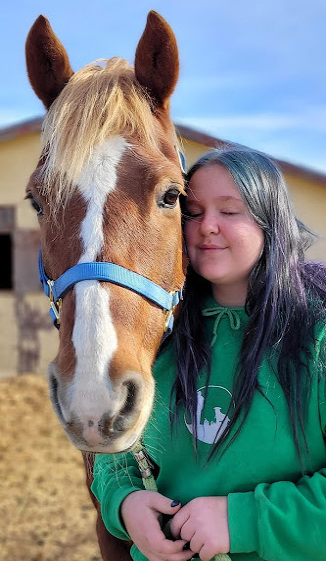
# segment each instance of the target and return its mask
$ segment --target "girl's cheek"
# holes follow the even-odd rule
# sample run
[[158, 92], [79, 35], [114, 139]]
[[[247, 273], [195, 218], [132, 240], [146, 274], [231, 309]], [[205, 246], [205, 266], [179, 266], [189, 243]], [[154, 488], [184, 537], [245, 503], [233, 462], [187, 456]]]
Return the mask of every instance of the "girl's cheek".
[[184, 234], [186, 239], [190, 237], [191, 235], [191, 228], [188, 222], [185, 226], [184, 230]]

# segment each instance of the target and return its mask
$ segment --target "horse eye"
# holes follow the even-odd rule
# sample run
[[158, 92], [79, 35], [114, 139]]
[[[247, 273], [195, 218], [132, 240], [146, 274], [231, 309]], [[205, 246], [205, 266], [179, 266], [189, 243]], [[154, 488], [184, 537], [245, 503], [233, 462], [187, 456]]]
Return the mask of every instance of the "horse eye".
[[175, 206], [178, 200], [180, 193], [179, 189], [173, 188], [169, 188], [165, 193], [162, 199], [162, 206], [172, 208]]
[[37, 202], [34, 198], [31, 192], [28, 192], [25, 198], [29, 200], [31, 205], [35, 210], [37, 212], [37, 216], [42, 216], [43, 214], [43, 210], [42, 208]]

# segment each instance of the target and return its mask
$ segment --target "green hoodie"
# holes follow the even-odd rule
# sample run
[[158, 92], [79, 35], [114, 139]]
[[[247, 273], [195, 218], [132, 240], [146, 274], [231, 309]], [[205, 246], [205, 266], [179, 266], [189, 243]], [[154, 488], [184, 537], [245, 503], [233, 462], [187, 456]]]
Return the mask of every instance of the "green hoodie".
[[[326, 561], [326, 416], [325, 381], [321, 373], [319, 356], [321, 343], [325, 335], [325, 325], [316, 327], [316, 340], [311, 357], [312, 386], [306, 425], [306, 436], [309, 448], [303, 459], [308, 475], [302, 476], [302, 465], [299, 460], [290, 426], [288, 411], [283, 393], [273, 371], [273, 360], [264, 360], [260, 369], [259, 381], [266, 397], [257, 392], [245, 423], [240, 433], [220, 458], [207, 459], [218, 428], [222, 431], [232, 413], [233, 404], [232, 391], [234, 373], [245, 326], [248, 318], [243, 308], [222, 308], [211, 298], [203, 312], [206, 317], [207, 335], [212, 342], [212, 370], [207, 394], [204, 400], [205, 374], [198, 378], [198, 407], [197, 411], [198, 455], [194, 454], [190, 423], [183, 413], [179, 415], [178, 424], [172, 432], [169, 416], [170, 391], [176, 374], [175, 358], [171, 344], [159, 355], [154, 367], [156, 394], [154, 408], [144, 434], [143, 441], [149, 455], [159, 467], [157, 486], [160, 493], [185, 504], [197, 496], [228, 496], [228, 518], [231, 544], [230, 556], [233, 561], [255, 561], [259, 559], [274, 561]], [[130, 493], [144, 488], [136, 462], [131, 453], [111, 455], [96, 455], [92, 491], [101, 503], [103, 520], [110, 533], [122, 539], [130, 539], [121, 521], [119, 512], [122, 501]], [[141, 552], [133, 545], [131, 553], [134, 561], [146, 561]]]

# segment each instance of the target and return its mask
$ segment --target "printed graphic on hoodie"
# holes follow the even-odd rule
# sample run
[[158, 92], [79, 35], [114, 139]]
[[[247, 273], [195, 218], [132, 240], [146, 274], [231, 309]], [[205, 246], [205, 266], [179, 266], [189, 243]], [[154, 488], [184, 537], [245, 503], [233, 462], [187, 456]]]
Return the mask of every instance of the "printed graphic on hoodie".
[[[197, 412], [196, 416], [197, 424], [197, 439], [200, 441], [210, 445], [219, 440], [226, 428], [230, 420], [229, 416], [227, 414], [229, 407], [231, 401], [232, 403], [232, 395], [229, 390], [221, 386], [209, 386], [207, 391], [206, 402], [204, 397], [205, 393], [205, 389], [204, 387], [197, 389]], [[190, 422], [189, 424], [185, 418], [185, 424], [190, 433], [193, 434], [193, 432]], [[232, 411], [234, 406], [231, 406]]]

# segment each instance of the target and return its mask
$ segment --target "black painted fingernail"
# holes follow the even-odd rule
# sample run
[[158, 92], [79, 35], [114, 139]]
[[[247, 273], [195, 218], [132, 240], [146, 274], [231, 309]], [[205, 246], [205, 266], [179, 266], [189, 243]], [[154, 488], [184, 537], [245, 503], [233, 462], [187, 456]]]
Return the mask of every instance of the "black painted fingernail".
[[187, 550], [190, 549], [190, 542], [188, 542], [184, 544], [183, 549], [183, 550]]
[[173, 500], [171, 503], [171, 507], [175, 507], [179, 505], [180, 505], [180, 501], [176, 500]]

